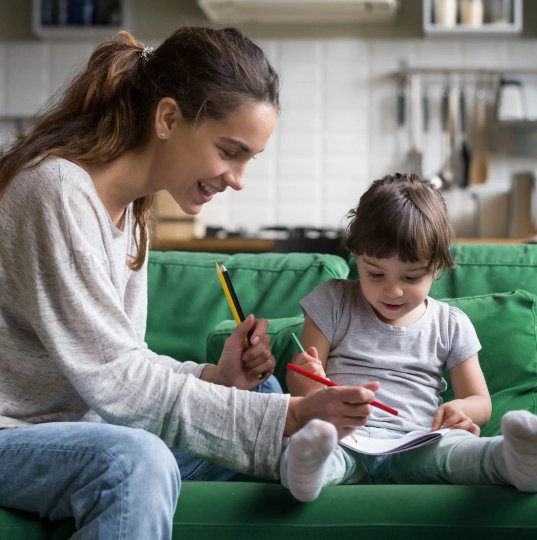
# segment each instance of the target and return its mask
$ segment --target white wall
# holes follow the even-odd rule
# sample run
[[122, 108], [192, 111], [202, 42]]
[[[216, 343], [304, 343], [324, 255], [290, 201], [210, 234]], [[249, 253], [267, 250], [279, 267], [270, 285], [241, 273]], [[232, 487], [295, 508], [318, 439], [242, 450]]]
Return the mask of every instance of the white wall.
[[[424, 39], [408, 40], [325, 39], [277, 39], [260, 41], [282, 78], [281, 113], [278, 127], [265, 152], [252, 162], [247, 172], [247, 186], [243, 192], [221, 194], [205, 208], [199, 219], [204, 224], [253, 229], [266, 225], [307, 225], [329, 227], [339, 227], [345, 215], [373, 179], [399, 169], [409, 145], [407, 130], [398, 131], [396, 121], [396, 83], [390, 76], [404, 59], [411, 66], [439, 67], [528, 68], [534, 66], [537, 40], [439, 41]], [[0, 42], [0, 118], [0, 144], [13, 134], [17, 126], [6, 118], [31, 116], [62, 83], [86, 60], [95, 44], [88, 42], [28, 42]], [[520, 137], [526, 148], [513, 147], [512, 139], [496, 141], [489, 184], [497, 192], [505, 191], [512, 172], [528, 168], [537, 170], [537, 150], [533, 151], [534, 131]], [[440, 168], [442, 157], [439, 112], [439, 99], [445, 80], [430, 80], [431, 108], [431, 130], [423, 137], [424, 173], [429, 176]], [[530, 114], [537, 116], [537, 76], [526, 84], [530, 99]], [[476, 203], [457, 197], [450, 210], [455, 217], [464, 205], [474, 208]], [[463, 233], [487, 234], [477, 229]]]

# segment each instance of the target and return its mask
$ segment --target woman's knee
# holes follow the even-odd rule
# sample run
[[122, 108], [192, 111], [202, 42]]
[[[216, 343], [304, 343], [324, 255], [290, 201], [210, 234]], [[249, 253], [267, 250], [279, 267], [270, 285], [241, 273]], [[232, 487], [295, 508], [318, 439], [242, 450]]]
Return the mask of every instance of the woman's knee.
[[145, 470], [152, 470], [154, 474], [160, 471], [166, 472], [179, 478], [179, 471], [177, 463], [171, 451], [163, 441], [157, 436], [142, 429], [129, 429], [129, 433], [124, 442], [120, 451], [128, 457], [128, 464], [132, 467], [143, 463]]
[[172, 498], [178, 498], [181, 480], [177, 462], [171, 451], [162, 440], [155, 435], [141, 429], [125, 428], [119, 428], [112, 430], [114, 434], [108, 434], [108, 443], [103, 452], [108, 460], [112, 461], [117, 469], [134, 490], [139, 490], [143, 493], [149, 491], [165, 491]]

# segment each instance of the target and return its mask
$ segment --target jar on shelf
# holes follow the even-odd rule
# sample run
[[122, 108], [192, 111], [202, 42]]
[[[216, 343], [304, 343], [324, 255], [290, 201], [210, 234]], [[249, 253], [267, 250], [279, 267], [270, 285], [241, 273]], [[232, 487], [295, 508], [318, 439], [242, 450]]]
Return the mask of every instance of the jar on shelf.
[[451, 28], [455, 27], [457, 20], [457, 0], [434, 0], [433, 17], [433, 24], [447, 28]]
[[462, 25], [477, 28], [483, 26], [484, 16], [484, 9], [483, 0], [460, 0], [460, 19]]

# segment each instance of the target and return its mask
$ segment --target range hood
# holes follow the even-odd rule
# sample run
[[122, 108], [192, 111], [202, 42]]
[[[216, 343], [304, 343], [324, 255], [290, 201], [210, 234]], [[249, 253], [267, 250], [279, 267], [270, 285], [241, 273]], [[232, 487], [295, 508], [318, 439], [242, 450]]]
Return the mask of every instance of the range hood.
[[211, 21], [223, 23], [236, 23], [240, 22], [257, 23], [327, 23], [364, 22], [384, 20], [391, 18], [398, 8], [399, 0], [198, 0], [198, 4]]

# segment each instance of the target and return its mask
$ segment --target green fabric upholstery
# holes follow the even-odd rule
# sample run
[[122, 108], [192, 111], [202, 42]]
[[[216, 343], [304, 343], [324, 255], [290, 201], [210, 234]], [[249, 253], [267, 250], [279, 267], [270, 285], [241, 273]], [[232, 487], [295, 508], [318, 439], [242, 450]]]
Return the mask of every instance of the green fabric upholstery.
[[0, 540], [45, 540], [50, 538], [52, 528], [50, 524], [44, 520], [40, 520], [38, 516], [33, 514], [0, 508]]
[[239, 482], [223, 483], [193, 482], [183, 484], [180, 503], [174, 519], [174, 540], [290, 540], [325, 540], [330, 536], [335, 540], [524, 540], [535, 539], [537, 532], [537, 496], [524, 494], [506, 487], [439, 485], [374, 485], [330, 486], [324, 489], [320, 498], [309, 504], [298, 503], [284, 488], [277, 484]]
[[435, 283], [430, 295], [436, 298], [450, 298], [472, 296], [500, 292], [507, 292], [517, 289], [524, 289], [537, 295], [537, 245], [529, 244], [474, 244], [458, 244], [453, 246], [452, 250], [456, 263], [455, 269], [444, 272]]
[[[506, 411], [516, 409], [525, 409], [537, 414], [537, 326], [537, 297], [525, 291], [518, 290], [512, 292], [461, 298], [447, 301], [452, 305], [458, 307], [468, 315], [476, 330], [483, 348], [479, 353], [479, 358], [491, 396], [493, 406], [491, 419], [482, 430], [482, 436], [500, 435], [500, 419]], [[449, 388], [443, 397], [446, 401], [453, 398], [452, 392]]]
[[230, 255], [203, 253], [151, 252], [149, 260], [149, 275], [148, 294], [149, 308], [146, 339], [153, 351], [180, 359], [205, 361], [205, 342], [207, 333], [221, 321], [232, 318], [229, 308], [216, 273], [215, 263], [221, 261], [226, 266], [245, 315], [252, 313], [261, 318], [275, 318], [301, 315], [298, 299], [305, 295], [319, 283], [331, 278], [347, 277], [349, 270], [345, 260], [337, 256], [301, 253], [289, 254], [244, 254]]

